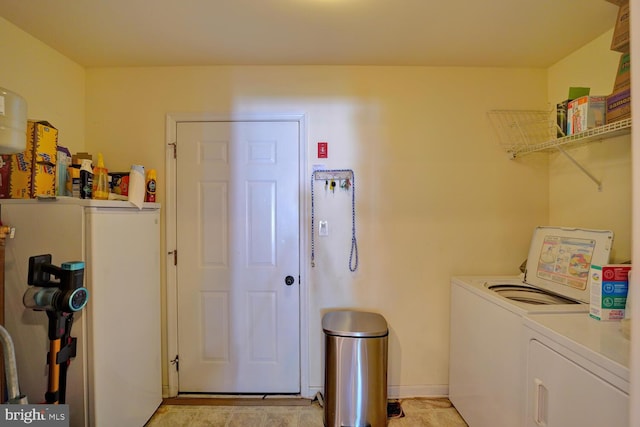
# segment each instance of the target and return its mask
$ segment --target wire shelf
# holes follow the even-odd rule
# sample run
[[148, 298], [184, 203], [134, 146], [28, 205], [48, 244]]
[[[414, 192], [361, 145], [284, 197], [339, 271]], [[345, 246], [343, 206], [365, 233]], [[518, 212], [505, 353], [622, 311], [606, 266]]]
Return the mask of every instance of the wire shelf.
[[538, 144], [543, 143], [556, 138], [557, 131], [556, 130], [555, 119], [550, 111], [528, 110], [494, 110], [487, 113], [498, 135], [500, 144], [509, 154], [516, 154]]
[[519, 156], [530, 153], [568, 147], [586, 143], [602, 139], [630, 133], [631, 127], [631, 118], [625, 119], [587, 130], [580, 133], [558, 138], [556, 125], [555, 112], [530, 110], [495, 110], [487, 113], [498, 134], [501, 146], [513, 159]]

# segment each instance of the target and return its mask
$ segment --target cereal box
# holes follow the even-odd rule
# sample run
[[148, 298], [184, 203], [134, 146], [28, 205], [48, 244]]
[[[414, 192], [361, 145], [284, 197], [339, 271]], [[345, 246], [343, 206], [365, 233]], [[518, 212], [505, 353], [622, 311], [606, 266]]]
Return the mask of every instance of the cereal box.
[[568, 105], [567, 117], [567, 135], [573, 135], [605, 124], [606, 96], [583, 96], [570, 101]]
[[11, 169], [9, 198], [34, 198], [38, 196], [49, 196], [54, 197], [56, 193], [56, 166], [58, 131], [49, 122], [29, 120], [27, 126], [27, 142], [25, 151], [11, 156]]

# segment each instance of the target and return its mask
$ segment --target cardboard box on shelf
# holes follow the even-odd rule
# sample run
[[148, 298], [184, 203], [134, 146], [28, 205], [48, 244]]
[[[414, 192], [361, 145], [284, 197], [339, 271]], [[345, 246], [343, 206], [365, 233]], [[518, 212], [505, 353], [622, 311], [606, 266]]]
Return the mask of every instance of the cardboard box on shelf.
[[567, 135], [573, 135], [605, 124], [606, 96], [584, 96], [570, 101], [568, 105], [567, 118]]
[[55, 197], [57, 180], [56, 177], [57, 152], [58, 130], [46, 122], [32, 122], [28, 124], [28, 129], [33, 146], [33, 157], [31, 197], [34, 198], [38, 196]]
[[628, 87], [627, 89], [614, 93], [606, 97], [606, 124], [608, 124], [625, 119], [630, 118], [631, 116], [631, 102], [630, 104], [631, 96], [630, 90]]
[[631, 86], [630, 57], [630, 53], [622, 53], [619, 63], [612, 94], [608, 95], [606, 99], [606, 125], [624, 119], [630, 118], [631, 114], [631, 104], [630, 102], [631, 94], [630, 90]]
[[11, 155], [6, 154], [4, 155], [0, 155], [0, 199], [6, 199], [10, 197], [10, 187], [11, 165]]
[[623, 91], [631, 88], [631, 76], [630, 69], [631, 65], [630, 60], [630, 53], [623, 53], [621, 57], [619, 62], [613, 89], [612, 93]]
[[87, 159], [92, 160], [92, 155], [86, 152], [79, 152], [77, 153], [72, 155], [72, 159], [71, 164], [76, 165], [80, 165], [83, 159]]
[[588, 87], [570, 87], [569, 89], [568, 96], [568, 100], [570, 101], [580, 97], [590, 95], [590, 88]]
[[629, 5], [628, 1], [624, 1], [619, 7], [617, 18], [611, 44], [611, 50], [622, 52], [629, 52], [630, 34], [629, 30], [630, 26], [630, 20]]
[[17, 198], [15, 199], [31, 198], [32, 178], [32, 154], [28, 149], [27, 151], [11, 155], [11, 160], [10, 189], [8, 198]]
[[589, 275], [590, 293], [590, 317], [595, 319], [604, 321], [615, 320], [620, 320], [624, 318], [628, 288], [628, 276], [632, 266], [629, 264], [610, 264], [601, 266], [595, 265], [591, 266]]
[[37, 121], [29, 120], [27, 124], [27, 143], [25, 151], [10, 156], [11, 164], [8, 198], [34, 198], [38, 196], [47, 196], [54, 197], [56, 193], [56, 163], [58, 132], [50, 123], [43, 121]]
[[67, 171], [67, 175], [66, 190], [69, 195], [76, 198], [80, 198], [80, 169], [75, 165], [73, 166], [68, 166]]
[[557, 104], [556, 106], [557, 126], [558, 126], [557, 133], [558, 138], [568, 135], [567, 118], [568, 120], [568, 106], [569, 102], [579, 97], [586, 96], [590, 94], [590, 88], [586, 87], [570, 87], [567, 99]]

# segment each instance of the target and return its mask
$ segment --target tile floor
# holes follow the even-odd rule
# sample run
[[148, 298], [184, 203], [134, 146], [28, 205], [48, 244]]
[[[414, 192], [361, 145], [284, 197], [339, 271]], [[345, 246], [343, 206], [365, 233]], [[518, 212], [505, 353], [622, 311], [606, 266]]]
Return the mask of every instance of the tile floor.
[[[162, 405], [144, 427], [200, 427], [323, 427], [323, 409], [316, 401], [309, 405], [299, 406], [238, 406]], [[446, 398], [411, 398], [401, 400], [404, 417], [390, 419], [388, 427], [468, 427], [456, 410]]]

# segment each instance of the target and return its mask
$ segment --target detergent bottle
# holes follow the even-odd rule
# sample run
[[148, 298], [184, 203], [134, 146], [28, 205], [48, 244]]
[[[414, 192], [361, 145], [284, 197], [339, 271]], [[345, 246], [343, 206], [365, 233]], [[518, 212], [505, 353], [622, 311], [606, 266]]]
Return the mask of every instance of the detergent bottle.
[[93, 179], [93, 172], [91, 166], [91, 159], [82, 159], [79, 174], [79, 192], [80, 198], [85, 199], [92, 199]]
[[108, 171], [105, 167], [102, 153], [98, 153], [98, 157], [97, 164], [93, 170], [93, 180], [92, 199], [107, 200], [109, 196]]

